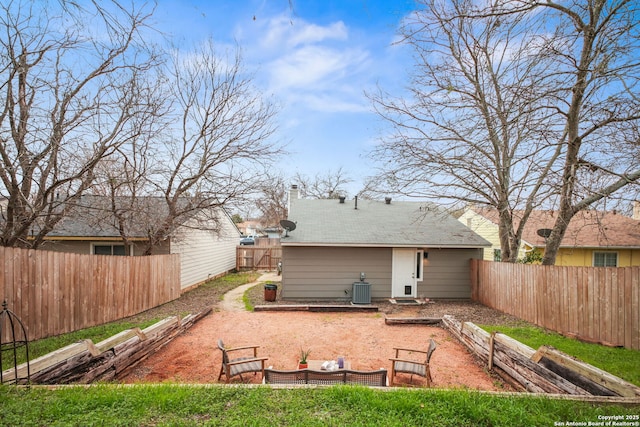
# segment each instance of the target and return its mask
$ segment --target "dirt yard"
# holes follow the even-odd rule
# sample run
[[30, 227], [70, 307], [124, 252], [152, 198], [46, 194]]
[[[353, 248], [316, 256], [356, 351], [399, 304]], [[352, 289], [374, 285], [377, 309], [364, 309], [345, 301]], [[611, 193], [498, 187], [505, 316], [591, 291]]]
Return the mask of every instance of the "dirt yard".
[[[217, 383], [222, 353], [217, 349], [217, 339], [222, 338], [227, 346], [260, 345], [259, 355], [269, 357], [266, 365], [279, 369], [296, 369], [300, 348], [311, 349], [310, 360], [334, 360], [340, 354], [350, 361], [352, 369], [369, 370], [384, 368], [391, 370], [389, 358], [394, 356], [394, 347], [400, 347], [426, 350], [429, 338], [433, 338], [439, 345], [431, 360], [434, 388], [465, 388], [487, 390], [504, 390], [502, 384], [486, 372], [468, 352], [465, 348], [440, 327], [416, 325], [385, 325], [384, 317], [440, 317], [444, 314], [451, 314], [460, 320], [486, 324], [519, 324], [519, 320], [472, 302], [441, 301], [414, 307], [403, 307], [379, 301], [380, 313], [249, 312], [215, 311], [134, 369], [122, 382], [128, 383], [146, 382]], [[264, 304], [262, 288], [259, 284], [249, 292], [249, 298], [255, 305]], [[401, 376], [398, 385], [424, 386], [423, 378]], [[248, 375], [242, 380], [236, 376], [231, 382], [260, 383], [259, 376]]]

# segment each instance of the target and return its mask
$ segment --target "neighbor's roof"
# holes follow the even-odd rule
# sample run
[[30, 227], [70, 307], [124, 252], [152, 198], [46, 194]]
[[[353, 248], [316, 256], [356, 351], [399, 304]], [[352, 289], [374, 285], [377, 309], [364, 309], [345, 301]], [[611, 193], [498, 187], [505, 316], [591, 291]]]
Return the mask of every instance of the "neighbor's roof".
[[[613, 211], [606, 211], [586, 210], [577, 213], [570, 222], [560, 247], [611, 248], [640, 248], [640, 221]], [[531, 214], [523, 231], [522, 240], [535, 247], [545, 247], [545, 239], [537, 234], [538, 229], [552, 229], [558, 212], [550, 210], [534, 210]], [[498, 225], [498, 217], [496, 209], [484, 208], [473, 208], [474, 211]], [[522, 211], [515, 211], [514, 216], [519, 220], [522, 215]]]
[[[94, 239], [99, 240], [107, 238], [110, 239], [120, 238], [120, 234], [117, 227], [117, 223], [109, 208], [110, 199], [108, 197], [91, 195], [83, 195], [74, 205], [74, 206], [48, 234], [47, 237], [50, 240], [79, 240]], [[127, 232], [131, 240], [147, 240], [147, 234], [142, 226], [137, 225], [128, 227]], [[157, 212], [162, 212], [163, 207], [156, 198], [144, 198], [145, 203], [153, 204]]]
[[432, 205], [418, 202], [392, 201], [389, 205], [382, 201], [358, 200], [356, 210], [354, 200], [346, 201], [342, 204], [336, 199], [323, 200], [295, 199], [290, 201], [289, 220], [296, 223], [295, 230], [287, 232], [288, 236], [281, 239], [282, 246], [292, 245], [307, 246], [311, 245], [328, 246], [428, 247], [476, 248], [490, 246], [488, 242], [448, 214]]
[[[76, 204], [74, 208], [65, 216], [47, 236], [48, 240], [100, 240], [119, 239], [120, 235], [115, 217], [109, 209], [110, 199], [104, 196], [84, 195]], [[149, 222], [156, 222], [162, 215], [166, 215], [167, 209], [166, 203], [162, 198], [154, 197], [137, 197], [136, 214], [129, 216], [126, 226], [129, 239], [139, 241], [148, 239]], [[212, 208], [224, 215], [231, 224], [231, 219], [223, 208]], [[124, 203], [131, 203], [130, 199], [122, 197], [119, 201], [123, 203], [123, 206], [128, 206]]]

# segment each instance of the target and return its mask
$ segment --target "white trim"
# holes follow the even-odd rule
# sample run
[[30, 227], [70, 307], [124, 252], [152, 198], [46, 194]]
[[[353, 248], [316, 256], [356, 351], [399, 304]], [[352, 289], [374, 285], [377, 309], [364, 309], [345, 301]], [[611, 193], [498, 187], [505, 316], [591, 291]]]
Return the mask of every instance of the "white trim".
[[592, 250], [602, 252], [611, 251], [632, 250], [636, 250], [640, 249], [640, 246], [560, 246], [559, 249], [571, 249]]
[[[415, 298], [417, 294], [416, 261], [417, 257], [417, 249], [413, 248], [395, 248], [392, 252], [392, 298]], [[406, 287], [410, 287], [411, 293], [406, 293]]]
[[[598, 250], [594, 250], [592, 253], [592, 264], [590, 264], [594, 267], [618, 267], [619, 263], [619, 253], [616, 251]], [[596, 266], [595, 263], [595, 258], [596, 254], [615, 254], [615, 266]]]
[[407, 248], [405, 249], [420, 247], [427, 249], [482, 249], [490, 247], [490, 245], [479, 246], [471, 245], [441, 245], [419, 244], [370, 244], [366, 243], [356, 244], [342, 244], [330, 243], [292, 242], [286, 243], [281, 241], [281, 246], [298, 247], [343, 247], [348, 248], [353, 247], [376, 248]]

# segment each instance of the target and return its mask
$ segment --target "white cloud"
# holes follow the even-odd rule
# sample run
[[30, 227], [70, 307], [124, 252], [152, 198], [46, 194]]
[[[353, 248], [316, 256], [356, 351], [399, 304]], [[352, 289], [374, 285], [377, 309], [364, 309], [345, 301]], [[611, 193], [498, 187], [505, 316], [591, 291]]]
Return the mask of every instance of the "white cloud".
[[[389, 74], [398, 76], [402, 61], [398, 61], [399, 47], [384, 43], [378, 35], [351, 29], [341, 20], [322, 24], [307, 21], [284, 13], [269, 18], [262, 15], [262, 19], [237, 25], [235, 32], [236, 38], [245, 50], [245, 58], [259, 70], [258, 79], [265, 92], [273, 94], [280, 99], [290, 113], [302, 112], [339, 113], [351, 112], [358, 113], [370, 110], [370, 104], [364, 97], [363, 92], [375, 86], [377, 81], [387, 79]], [[384, 49], [373, 51], [370, 46], [379, 46], [383, 42]]]
[[319, 46], [306, 46], [295, 50], [269, 64], [270, 84], [277, 92], [290, 89], [297, 90], [314, 90], [320, 88], [326, 88], [356, 73], [368, 59], [368, 53], [358, 49], [346, 49], [342, 50]]
[[343, 41], [348, 40], [349, 34], [346, 26], [342, 21], [334, 22], [327, 26], [323, 26], [307, 22], [300, 19], [292, 21], [288, 16], [280, 15], [271, 19], [265, 24], [259, 25], [261, 34], [259, 44], [261, 48], [267, 51], [290, 49], [310, 44], [334, 41]]
[[[268, 92], [273, 93], [284, 101], [286, 105], [315, 111], [328, 112], [362, 111], [364, 107], [361, 97], [363, 84], [368, 81], [367, 68], [372, 62], [371, 54], [366, 47], [350, 38], [349, 30], [342, 20], [323, 25], [308, 22], [298, 18], [292, 19], [286, 15], [279, 15], [271, 19], [260, 22], [249, 28], [243, 28], [243, 39], [254, 41], [248, 49], [252, 61], [261, 63], [260, 68]], [[355, 97], [353, 87], [358, 87]], [[248, 35], [245, 30], [251, 30], [252, 34]]]
[[312, 110], [323, 112], [338, 112], [355, 113], [370, 112], [370, 106], [363, 97], [359, 98], [348, 97], [338, 98], [334, 96], [322, 94], [314, 94], [304, 97], [306, 103]]
[[292, 37], [288, 40], [288, 44], [293, 47], [310, 43], [314, 43], [329, 40], [348, 40], [348, 32], [345, 24], [341, 21], [334, 23], [327, 27], [322, 27], [314, 24], [306, 25], [299, 31], [293, 34]]

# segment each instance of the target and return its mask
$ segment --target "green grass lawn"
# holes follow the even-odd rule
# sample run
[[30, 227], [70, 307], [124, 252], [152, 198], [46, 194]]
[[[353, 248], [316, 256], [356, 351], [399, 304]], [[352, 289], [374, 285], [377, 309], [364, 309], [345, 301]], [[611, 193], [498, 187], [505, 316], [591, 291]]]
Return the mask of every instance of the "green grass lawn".
[[543, 345], [551, 346], [583, 361], [608, 372], [640, 387], [640, 351], [621, 348], [614, 348], [596, 344], [587, 343], [565, 337], [557, 333], [548, 331], [537, 327], [512, 327], [481, 325], [482, 328], [488, 332], [498, 331], [515, 339], [535, 349]]
[[527, 396], [499, 396], [463, 390], [401, 389], [386, 391], [350, 386], [293, 390], [262, 387], [200, 387], [162, 384], [124, 387], [99, 385], [88, 388], [77, 387], [58, 389], [0, 387], [0, 426], [188, 426], [199, 425], [222, 426], [500, 426], [554, 426], [561, 422], [598, 422], [600, 416], [638, 416], [639, 408], [604, 405]]

